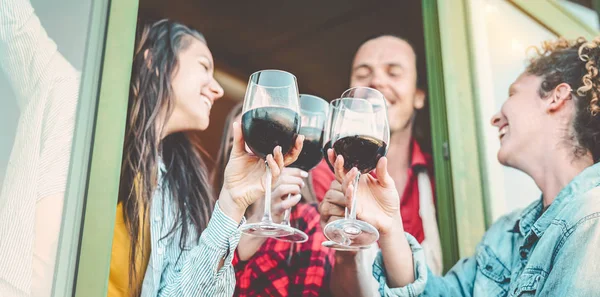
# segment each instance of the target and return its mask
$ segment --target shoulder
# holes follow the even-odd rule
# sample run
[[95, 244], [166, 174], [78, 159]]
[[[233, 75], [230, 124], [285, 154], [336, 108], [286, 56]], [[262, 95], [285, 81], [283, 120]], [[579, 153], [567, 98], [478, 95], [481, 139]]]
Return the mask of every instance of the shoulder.
[[600, 217], [600, 186], [594, 188], [587, 192], [571, 198], [560, 211], [551, 224], [560, 226], [567, 235], [573, 232], [574, 230], [583, 226], [590, 226], [590, 224], [598, 221]]

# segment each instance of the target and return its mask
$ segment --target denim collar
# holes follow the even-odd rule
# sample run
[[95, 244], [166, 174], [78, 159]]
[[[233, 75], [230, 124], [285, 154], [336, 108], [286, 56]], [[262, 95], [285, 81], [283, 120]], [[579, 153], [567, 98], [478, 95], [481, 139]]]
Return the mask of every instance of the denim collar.
[[544, 212], [543, 207], [543, 202], [541, 198], [529, 206], [525, 209], [516, 223], [512, 231], [514, 232], [518, 231], [522, 236], [526, 236], [533, 230], [539, 239], [566, 204], [574, 198], [582, 195], [600, 184], [600, 164], [594, 164], [584, 170], [573, 179], [566, 187], [561, 190], [554, 200]]

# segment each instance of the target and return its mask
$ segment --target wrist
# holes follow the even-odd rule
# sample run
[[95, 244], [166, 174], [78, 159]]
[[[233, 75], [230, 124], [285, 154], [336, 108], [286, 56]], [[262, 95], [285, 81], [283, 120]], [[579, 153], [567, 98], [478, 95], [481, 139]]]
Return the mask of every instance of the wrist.
[[240, 261], [249, 261], [258, 251], [265, 242], [267, 238], [266, 237], [250, 236], [243, 236], [240, 240], [237, 250]]
[[334, 253], [335, 265], [345, 265], [352, 264], [356, 263], [359, 251], [337, 251]]
[[240, 222], [247, 208], [236, 203], [228, 191], [224, 187], [220, 193], [218, 201], [221, 211], [237, 222]]
[[380, 237], [379, 241], [388, 241], [395, 238], [398, 238], [399, 235], [403, 235], [401, 236], [404, 237], [404, 233], [403, 224], [401, 216], [398, 214], [393, 216], [390, 220], [390, 222], [387, 228], [380, 230]]

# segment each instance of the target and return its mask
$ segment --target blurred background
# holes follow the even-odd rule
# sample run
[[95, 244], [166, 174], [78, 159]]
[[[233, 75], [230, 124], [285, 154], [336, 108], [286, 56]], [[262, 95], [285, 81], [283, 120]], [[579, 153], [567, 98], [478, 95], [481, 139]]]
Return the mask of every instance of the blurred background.
[[[370, 2], [362, 0], [248, 1], [208, 0], [30, 0], [36, 14], [61, 53], [83, 75], [80, 95], [69, 177], [69, 189], [66, 193], [61, 238], [64, 249], [59, 250], [54, 296], [70, 296], [76, 287], [78, 296], [102, 296], [103, 278], [96, 275], [105, 273], [110, 253], [111, 227], [103, 223], [113, 218], [118, 182], [129, 78], [127, 70], [130, 66], [136, 25], [163, 18], [173, 19], [195, 28], [205, 35], [216, 62], [216, 78], [225, 89], [225, 96], [213, 106], [210, 128], [200, 135], [209, 156], [209, 168], [218, 150], [225, 117], [232, 107], [242, 101], [249, 75], [257, 70], [273, 68], [289, 71], [297, 76], [301, 93], [309, 93], [332, 101], [348, 88], [351, 62], [360, 44], [369, 38], [383, 34], [392, 34], [406, 39], [413, 45], [417, 55], [419, 87], [426, 91], [428, 104], [417, 117], [417, 136], [425, 151], [434, 154], [439, 218], [445, 262], [450, 263], [471, 253], [487, 227], [500, 216], [527, 205], [541, 194], [531, 179], [518, 171], [501, 166], [496, 159], [498, 149], [497, 130], [489, 126], [489, 120], [506, 99], [508, 86], [525, 69], [528, 47], [561, 36], [569, 38], [599, 36], [600, 0], [433, 0], [411, 1], [381, 0]], [[4, 182], [21, 114], [6, 72], [0, 72], [0, 185]]]

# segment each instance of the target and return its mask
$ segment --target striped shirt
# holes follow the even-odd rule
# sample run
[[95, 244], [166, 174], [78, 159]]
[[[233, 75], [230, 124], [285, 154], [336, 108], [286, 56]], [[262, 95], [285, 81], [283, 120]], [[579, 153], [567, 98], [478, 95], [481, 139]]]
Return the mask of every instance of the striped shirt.
[[[49, 296], [53, 275], [55, 256], [59, 233], [63, 198], [66, 187], [79, 87], [80, 75], [64, 57], [59, 54], [56, 44], [49, 38], [28, 0], [0, 0], [0, 65], [8, 77], [15, 93], [20, 112], [16, 134], [0, 195], [0, 296]], [[52, 231], [48, 230], [49, 225], [56, 226]], [[52, 200], [44, 199], [53, 196]]]
[[[142, 297], [166, 296], [188, 297], [186, 296], [217, 297], [233, 296], [236, 280], [232, 262], [241, 234], [239, 226], [245, 223], [245, 219], [238, 223], [229, 217], [221, 211], [217, 202], [211, 218], [207, 227], [201, 234], [197, 242], [189, 242], [183, 252], [180, 247], [180, 237], [181, 227], [167, 237], [176, 219], [175, 212], [176, 205], [173, 201], [163, 182], [164, 166], [161, 162], [161, 168], [159, 172], [159, 183], [153, 197], [150, 214], [151, 254], [142, 286]], [[189, 228], [189, 238], [198, 238], [194, 228]], [[219, 264], [224, 258], [224, 265], [218, 270]]]

